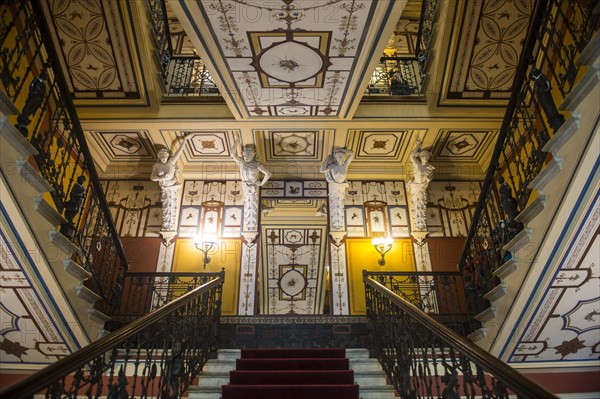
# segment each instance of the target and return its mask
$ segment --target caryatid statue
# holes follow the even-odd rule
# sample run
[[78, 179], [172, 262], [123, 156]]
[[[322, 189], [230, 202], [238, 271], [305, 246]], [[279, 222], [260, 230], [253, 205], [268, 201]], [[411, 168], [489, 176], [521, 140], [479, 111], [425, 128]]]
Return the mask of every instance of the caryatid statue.
[[[160, 149], [157, 154], [158, 159], [152, 168], [150, 179], [158, 182], [161, 190], [162, 212], [162, 224], [161, 233], [175, 232], [177, 224], [177, 194], [181, 187], [181, 183], [179, 183], [177, 173], [178, 171], [177, 162], [183, 151], [185, 142], [193, 136], [187, 134], [177, 150], [172, 156], [166, 148]], [[175, 235], [170, 233], [171, 237], [167, 239], [167, 243]]]
[[410, 159], [413, 169], [413, 176], [408, 183], [408, 191], [410, 196], [411, 208], [411, 213], [413, 224], [413, 230], [419, 232], [427, 232], [426, 213], [428, 198], [428, 188], [433, 176], [434, 167], [429, 162], [431, 155], [429, 151], [422, 149], [422, 140], [417, 140], [414, 148], [410, 154]]
[[[257, 158], [256, 148], [254, 144], [247, 144], [242, 147], [238, 136], [236, 138], [231, 149], [232, 157], [239, 167], [242, 184], [242, 188], [244, 201], [244, 222], [243, 231], [249, 232], [252, 231], [257, 231], [258, 223], [259, 192], [258, 187], [263, 186], [271, 176], [271, 172], [260, 163]], [[261, 180], [260, 176], [261, 172], [263, 176]]]
[[345, 229], [344, 216], [344, 198], [348, 184], [346, 177], [349, 165], [354, 158], [354, 153], [351, 149], [337, 148], [330, 154], [326, 158], [320, 166], [320, 172], [324, 174], [329, 187], [329, 204], [331, 228], [331, 232], [338, 232], [338, 235], [331, 234], [338, 242], [341, 238], [341, 232]]

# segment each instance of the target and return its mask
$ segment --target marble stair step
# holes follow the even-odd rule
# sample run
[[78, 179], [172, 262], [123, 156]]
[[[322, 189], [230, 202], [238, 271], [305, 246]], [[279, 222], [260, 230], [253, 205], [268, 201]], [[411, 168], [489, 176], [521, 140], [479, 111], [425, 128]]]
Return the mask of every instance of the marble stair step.
[[361, 386], [370, 386], [375, 385], [379, 386], [387, 384], [387, 379], [386, 375], [383, 371], [373, 372], [355, 372], [354, 377], [356, 383]]
[[395, 398], [395, 392], [394, 388], [390, 385], [384, 386], [379, 385], [375, 386], [362, 386], [362, 384], [359, 388], [359, 394], [361, 399], [382, 399]]
[[369, 372], [382, 371], [382, 368], [379, 362], [375, 359], [362, 359], [358, 360], [350, 360], [350, 369], [354, 370], [356, 374], [357, 373], [364, 372]]

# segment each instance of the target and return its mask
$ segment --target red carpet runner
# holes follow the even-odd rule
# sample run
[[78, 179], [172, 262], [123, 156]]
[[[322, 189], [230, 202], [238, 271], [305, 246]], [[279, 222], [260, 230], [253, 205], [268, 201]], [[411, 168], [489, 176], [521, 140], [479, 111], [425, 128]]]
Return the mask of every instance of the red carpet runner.
[[236, 360], [236, 370], [230, 372], [230, 384], [222, 386], [222, 399], [359, 399], [359, 386], [354, 383], [354, 373], [349, 368], [349, 361], [345, 356], [345, 349], [249, 349], [241, 351], [241, 358]]

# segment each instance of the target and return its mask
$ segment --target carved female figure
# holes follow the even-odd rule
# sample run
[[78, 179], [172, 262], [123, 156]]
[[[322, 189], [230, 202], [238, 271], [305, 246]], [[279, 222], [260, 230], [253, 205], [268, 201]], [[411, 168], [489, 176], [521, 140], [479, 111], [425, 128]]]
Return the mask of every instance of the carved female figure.
[[[158, 182], [161, 189], [161, 197], [163, 213], [162, 229], [166, 231], [170, 231], [175, 229], [176, 224], [177, 192], [181, 185], [177, 179], [177, 161], [184, 149], [184, 143], [182, 143], [176, 151], [171, 157], [168, 150], [164, 148], [159, 150], [157, 154], [158, 158], [157, 162], [153, 165], [150, 180]], [[192, 135], [185, 136], [184, 142], [190, 139]]]
[[349, 165], [354, 158], [354, 153], [351, 149], [337, 148], [330, 154], [326, 158], [320, 166], [320, 172], [325, 174], [325, 178], [328, 183], [329, 189], [329, 202], [331, 229], [334, 231], [343, 231], [345, 223], [343, 209], [343, 203], [346, 189], [348, 184], [346, 178]]
[[432, 179], [434, 167], [428, 163], [431, 156], [429, 151], [422, 149], [422, 140], [417, 140], [416, 144], [410, 155], [410, 159], [413, 170], [413, 177], [409, 180], [407, 188], [410, 195], [414, 229], [417, 231], [426, 231], [426, 209], [428, 198], [428, 186]]

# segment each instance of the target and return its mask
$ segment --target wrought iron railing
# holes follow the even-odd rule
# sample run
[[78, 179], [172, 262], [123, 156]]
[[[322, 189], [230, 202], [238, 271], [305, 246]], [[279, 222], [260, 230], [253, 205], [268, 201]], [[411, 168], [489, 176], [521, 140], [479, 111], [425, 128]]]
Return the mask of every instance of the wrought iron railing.
[[156, 46], [163, 70], [163, 76], [166, 77], [166, 69], [172, 53], [172, 47], [169, 24], [165, 0], [147, 0], [148, 7], [150, 12], [151, 22], [152, 20], [151, 28], [156, 42]]
[[555, 104], [563, 100], [575, 84], [579, 69], [575, 61], [577, 55], [589, 41], [599, 21], [586, 6], [590, 2], [551, 0], [541, 0], [537, 2], [514, 81], [513, 90], [485, 179], [459, 266], [476, 297], [481, 298], [501, 281], [493, 273], [513, 255], [502, 248], [524, 228], [516, 216], [530, 203], [532, 190], [530, 184], [551, 157], [542, 150], [544, 146], [562, 124], [564, 117], [558, 112]]
[[59, 67], [54, 67], [57, 57], [38, 1], [21, 1], [17, 2], [3, 2], [0, 6], [0, 38], [2, 42], [2, 56], [1, 77], [2, 89], [22, 112], [16, 120], [16, 126], [39, 153], [34, 158], [39, 172], [53, 188], [51, 195], [57, 211], [65, 216], [66, 221], [59, 230], [74, 243], [73, 260], [92, 274], [89, 287], [103, 298], [98, 305], [100, 311], [108, 310], [113, 285], [127, 272], [128, 266], [120, 240], [112, 220], [95, 167], [65, 81]]
[[369, 331], [369, 348], [371, 355], [378, 359], [401, 398], [458, 398], [462, 397], [507, 398], [511, 395], [515, 395], [519, 398], [557, 398], [554, 395], [527, 379], [518, 372], [461, 336], [439, 323], [412, 304], [371, 278], [364, 276], [366, 294], [367, 316]]
[[105, 329], [112, 330], [132, 322], [141, 317], [163, 306], [215, 278], [222, 274], [209, 272], [199, 273], [135, 272], [129, 272], [124, 275], [123, 281], [118, 281], [113, 287], [113, 295], [110, 301], [111, 308], [109, 312], [112, 320], [105, 324]]
[[189, 56], [174, 53], [170, 31], [168, 11], [164, 0], [147, 0], [148, 7], [152, 24], [151, 28], [156, 42], [156, 49], [160, 62], [162, 79], [165, 86], [165, 100], [169, 101], [180, 97], [221, 98], [219, 90], [201, 58], [195, 55]]
[[417, 62], [414, 58], [386, 57], [382, 57], [377, 65], [373, 74], [365, 91], [365, 96], [397, 95], [404, 96], [419, 96], [421, 93], [421, 87], [422, 83]]
[[378, 282], [444, 325], [465, 336], [481, 326], [472, 316], [474, 312], [470, 311], [476, 305], [471, 302], [475, 299], [470, 297], [460, 272], [383, 272], [363, 271], [363, 278], [367, 278]]
[[166, 71], [165, 83], [168, 95], [184, 96], [221, 97], [220, 93], [214, 81], [201, 58], [197, 57], [173, 57], [167, 66]]
[[431, 49], [433, 45], [432, 39], [434, 30], [438, 17], [441, 0], [422, 0], [421, 15], [417, 37], [416, 52], [416, 56], [421, 78], [423, 78], [426, 74], [427, 63]]
[[0, 392], [1, 398], [29, 398], [36, 394], [44, 395], [48, 398], [74, 398], [80, 395], [86, 397], [131, 398], [181, 398], [216, 348], [215, 344], [220, 313], [224, 272], [217, 277], [159, 309], [104, 337], [9, 387]]
[[374, 71], [365, 90], [363, 99], [376, 98], [390, 96], [400, 96], [404, 98], [415, 99], [423, 96], [423, 85], [427, 72], [427, 62], [433, 43], [433, 34], [438, 18], [441, 0], [423, 0], [421, 7], [421, 15], [414, 54], [401, 57], [391, 57], [385, 56], [381, 58]]

